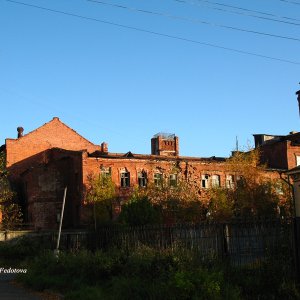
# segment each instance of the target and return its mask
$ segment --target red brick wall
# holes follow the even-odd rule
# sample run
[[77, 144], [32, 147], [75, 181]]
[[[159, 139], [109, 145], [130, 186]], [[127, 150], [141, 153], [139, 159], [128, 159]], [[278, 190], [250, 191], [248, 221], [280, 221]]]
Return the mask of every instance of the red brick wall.
[[[153, 182], [154, 174], [158, 172], [162, 173], [166, 181], [168, 180], [170, 174], [178, 173], [178, 178], [185, 179], [188, 175], [188, 181], [194, 185], [200, 187], [201, 185], [201, 175], [209, 174], [210, 175], [220, 175], [220, 182], [221, 186], [225, 186], [226, 177], [226, 173], [224, 169], [224, 163], [220, 162], [195, 162], [180, 161], [177, 165], [176, 160], [154, 160], [121, 158], [117, 159], [97, 158], [85, 157], [83, 164], [83, 181], [84, 185], [88, 185], [87, 179], [89, 174], [93, 174], [95, 175], [100, 173], [100, 167], [110, 167], [111, 171], [112, 179], [119, 191], [121, 196], [127, 196], [129, 191], [132, 191], [134, 187], [138, 185], [138, 172], [143, 170], [146, 171], [148, 182]], [[130, 189], [120, 187], [120, 171], [125, 168], [130, 172]], [[205, 196], [205, 189], [202, 189], [202, 196]]]
[[100, 146], [93, 144], [78, 134], [59, 120], [58, 118], [52, 118], [54, 119], [39, 128], [17, 139], [6, 139], [7, 167], [10, 168], [10, 173], [16, 176], [34, 163], [34, 161], [38, 159], [43, 160], [43, 157], [39, 156], [39, 159], [36, 155], [48, 149], [55, 148], [59, 148], [69, 150], [81, 150], [85, 149], [89, 152], [93, 152], [100, 149]]
[[296, 146], [291, 143], [293, 142], [288, 141], [287, 144], [287, 151], [288, 169], [296, 168], [295, 167], [297, 166], [296, 161], [296, 157], [299, 156], [300, 156], [300, 146]]
[[[210, 175], [210, 185], [211, 181], [212, 175], [219, 175], [221, 188], [226, 186], [226, 175], [233, 175], [235, 179], [237, 174], [233, 174], [225, 170], [224, 162], [216, 161], [196, 161], [188, 160], [177, 163], [176, 159], [172, 160], [153, 160], [129, 158], [119, 158], [115, 159], [109, 158], [94, 158], [85, 156], [83, 163], [83, 183], [85, 187], [88, 186], [88, 175], [92, 174], [96, 175], [100, 173], [100, 167], [110, 167], [112, 179], [116, 185], [120, 197], [126, 199], [138, 184], [138, 172], [143, 170], [146, 171], [148, 182], [154, 182], [154, 174], [160, 171], [164, 176], [165, 180], [168, 181], [170, 174], [178, 173], [178, 179], [188, 180], [187, 181], [198, 190], [199, 196], [203, 201], [207, 200], [207, 188], [201, 188], [202, 175]], [[130, 174], [130, 188], [124, 188], [120, 187], [120, 173], [125, 167]], [[264, 174], [266, 177], [274, 179], [279, 177], [279, 173], [269, 171]]]
[[173, 139], [165, 139], [160, 136], [151, 139], [151, 153], [154, 155], [173, 156], [178, 156], [179, 154], [179, 138], [175, 136]]
[[282, 169], [288, 169], [287, 146], [287, 141], [281, 141], [283, 142], [279, 142], [273, 143], [269, 145], [268, 144], [261, 147], [261, 159], [262, 163], [266, 163], [269, 168]]
[[48, 163], [31, 168], [21, 176], [23, 190], [24, 200], [27, 209], [26, 222], [33, 224], [37, 228], [53, 228], [58, 227], [57, 216], [61, 211], [64, 189], [67, 185], [67, 193], [64, 218], [63, 227], [69, 228], [78, 226], [80, 223], [80, 211], [82, 196], [82, 153], [57, 149], [51, 149], [44, 153], [48, 159]]

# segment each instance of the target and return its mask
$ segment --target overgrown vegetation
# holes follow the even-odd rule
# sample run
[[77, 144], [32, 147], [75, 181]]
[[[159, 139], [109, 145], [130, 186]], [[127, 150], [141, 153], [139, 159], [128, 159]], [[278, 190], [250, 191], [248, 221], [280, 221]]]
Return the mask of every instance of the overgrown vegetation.
[[110, 175], [108, 176], [101, 174], [97, 176], [90, 174], [88, 178], [89, 184], [86, 197], [88, 203], [93, 204], [93, 211], [94, 227], [96, 231], [98, 225], [111, 222], [113, 220], [114, 206], [116, 203], [116, 194], [115, 185], [112, 180]]
[[9, 229], [13, 229], [17, 226], [22, 222], [22, 215], [20, 206], [15, 202], [16, 194], [12, 190], [9, 183], [8, 178], [8, 172], [6, 168], [6, 161], [4, 152], [0, 152], [0, 213], [1, 229], [7, 230]]
[[199, 255], [181, 248], [174, 252], [165, 251], [160, 253], [150, 248], [142, 247], [130, 253], [126, 252], [119, 249], [105, 253], [100, 251], [93, 253], [85, 251], [77, 253], [62, 253], [57, 260], [52, 252], [47, 252], [27, 263], [28, 274], [19, 276], [20, 281], [37, 290], [53, 289], [65, 295], [65, 299], [73, 300], [104, 299], [122, 300], [131, 299], [153, 299], [176, 300], [203, 299], [207, 300], [230, 299], [300, 299], [299, 291], [295, 283], [285, 276], [279, 264], [272, 261], [268, 261], [257, 269], [253, 268], [234, 269], [216, 262], [208, 261], [203, 261]]
[[[64, 294], [66, 299], [103, 299], [124, 300], [128, 299], [175, 300], [203, 299], [207, 300], [236, 299], [300, 299], [299, 288], [294, 280], [290, 259], [290, 247], [288, 252], [280, 246], [278, 252], [255, 262], [251, 261], [251, 267], [246, 263], [236, 268], [225, 259], [221, 263], [215, 259], [207, 259], [198, 252], [189, 250], [180, 244], [172, 246], [172, 250], [156, 250], [146, 247], [142, 241], [135, 250], [114, 249], [108, 248], [108, 252], [98, 251], [94, 252], [82, 251], [75, 253], [61, 253], [58, 259], [52, 252], [35, 251], [36, 255], [21, 255], [23, 266], [28, 269], [28, 273], [19, 276], [20, 281], [37, 290], [52, 289]], [[263, 217], [284, 217], [290, 215], [290, 196], [288, 186], [281, 181], [264, 177], [263, 166], [259, 166], [259, 153], [255, 151], [247, 153], [238, 153], [226, 162], [226, 171], [235, 177], [234, 185], [225, 188], [213, 187], [207, 189], [208, 201], [201, 201], [197, 190], [184, 180], [178, 181], [177, 185], [162, 184], [157, 186], [150, 184], [145, 188], [136, 190], [129, 201], [124, 205], [118, 221], [123, 224], [130, 225], [164, 224], [185, 223], [197, 223], [207, 219], [219, 222], [225, 222], [234, 218]], [[116, 200], [115, 187], [110, 176], [90, 177], [90, 185], [87, 196], [87, 201], [93, 204], [95, 230], [99, 224], [112, 221], [114, 205]], [[10, 249], [0, 248], [0, 253], [12, 253], [17, 256], [17, 248], [12, 244]]]
[[145, 188], [136, 190], [129, 201], [123, 207], [119, 221], [131, 225], [141, 225], [161, 223], [167, 224], [172, 223], [197, 223], [207, 220], [219, 222], [226, 222], [234, 218], [244, 219], [256, 217], [263, 217], [272, 218], [279, 217], [283, 218], [291, 216], [291, 192], [287, 183], [278, 178], [278, 174], [272, 174], [272, 172], [266, 175], [266, 167], [260, 164], [260, 152], [257, 149], [246, 152], [238, 152], [226, 161], [224, 167], [226, 174], [230, 174], [234, 180], [230, 185], [226, 183], [225, 187], [214, 186], [210, 181], [207, 188], [205, 189], [206, 197], [199, 197], [200, 192], [197, 188], [187, 181], [183, 179], [179, 180], [176, 186], [170, 186], [166, 181], [159, 185], [150, 184]]
[[142, 225], [163, 223], [163, 224], [186, 223], [197, 222], [205, 220], [207, 211], [205, 204], [199, 199], [195, 191], [184, 181], [181, 181], [175, 186], [170, 187], [166, 182], [160, 186], [156, 186], [153, 184], [148, 184], [147, 188], [136, 189], [131, 198], [125, 205], [123, 205], [119, 221], [131, 225]]
[[31, 260], [41, 254], [46, 249], [50, 249], [51, 245], [51, 242], [48, 236], [44, 237], [42, 236], [38, 237], [34, 237], [24, 236], [4, 242], [0, 242], [0, 264], [2, 267], [7, 266], [11, 266], [16, 267], [27, 261]]
[[229, 174], [233, 174], [235, 179], [235, 183], [233, 187], [219, 188], [212, 188], [210, 192], [209, 218], [219, 221], [225, 221], [232, 218], [273, 217], [291, 217], [291, 192], [287, 183], [280, 179], [271, 177], [272, 173], [266, 175], [266, 167], [260, 164], [260, 155], [259, 150], [255, 149], [247, 152], [238, 152], [226, 161], [225, 169]]

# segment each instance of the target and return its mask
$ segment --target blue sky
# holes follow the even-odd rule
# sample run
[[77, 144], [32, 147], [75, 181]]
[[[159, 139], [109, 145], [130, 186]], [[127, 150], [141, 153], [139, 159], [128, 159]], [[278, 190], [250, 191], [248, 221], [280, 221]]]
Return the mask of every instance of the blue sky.
[[[24, 127], [26, 134], [57, 116], [65, 123], [96, 144], [106, 141], [111, 152], [150, 153], [150, 139], [156, 133], [161, 131], [175, 133], [180, 139], [180, 154], [187, 156], [228, 156], [235, 147], [237, 135], [240, 148], [253, 143], [252, 133], [264, 133], [284, 135], [293, 130], [299, 130], [299, 116], [295, 92], [299, 89], [300, 53], [300, 4], [300, 0], [218, 0], [214, 1], [186, 0], [182, 1], [170, 0], [106, 0], [99, 3], [83, 0], [22, 0], [19, 4], [11, 1], [0, 0], [0, 85], [1, 119], [0, 144], [4, 144], [6, 138], [16, 138], [18, 125]], [[224, 48], [290, 61], [293, 63], [231, 51]], [[240, 30], [225, 28], [220, 26], [234, 27]], [[50, 9], [46, 10], [28, 5], [32, 5]], [[128, 8], [120, 8], [112, 5], [121, 5]], [[239, 29], [258, 32], [246, 32]]]

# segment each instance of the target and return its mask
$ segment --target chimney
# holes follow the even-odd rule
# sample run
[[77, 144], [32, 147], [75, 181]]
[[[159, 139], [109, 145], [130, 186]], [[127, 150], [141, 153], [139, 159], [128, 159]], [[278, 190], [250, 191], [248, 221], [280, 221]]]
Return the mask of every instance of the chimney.
[[299, 109], [299, 115], [300, 113], [300, 90], [299, 90], [296, 92]]
[[108, 144], [106, 142], [102, 142], [101, 147], [101, 152], [106, 153], [108, 153]]
[[289, 132], [290, 136], [291, 135], [298, 133], [297, 131], [293, 131]]
[[24, 127], [17, 127], [18, 137], [19, 138], [23, 136], [24, 129], [22, 128]]

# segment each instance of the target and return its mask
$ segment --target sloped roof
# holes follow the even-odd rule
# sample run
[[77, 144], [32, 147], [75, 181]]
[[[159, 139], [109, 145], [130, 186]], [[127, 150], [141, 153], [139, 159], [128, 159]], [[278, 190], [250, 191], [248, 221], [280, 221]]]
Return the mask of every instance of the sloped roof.
[[[57, 117], [53, 117], [53, 119], [48, 122], [47, 122], [35, 129], [23, 135], [21, 138], [25, 138], [30, 135], [38, 131], [39, 131], [44, 128], [48, 125], [54, 122], [58, 122], [69, 130], [71, 131], [90, 144], [95, 146], [95, 144], [94, 144], [81, 135], [76, 131], [67, 125], [63, 122]], [[16, 140], [19, 138], [15, 139]]]

